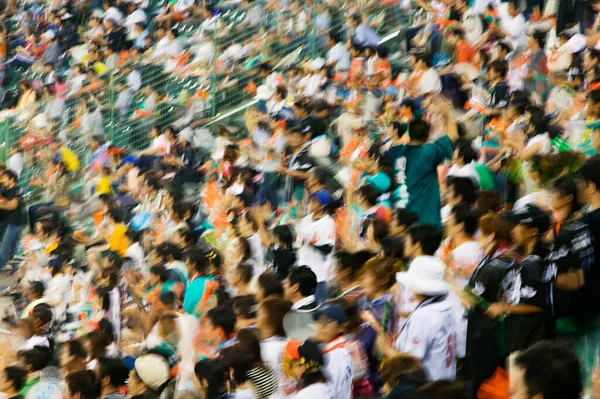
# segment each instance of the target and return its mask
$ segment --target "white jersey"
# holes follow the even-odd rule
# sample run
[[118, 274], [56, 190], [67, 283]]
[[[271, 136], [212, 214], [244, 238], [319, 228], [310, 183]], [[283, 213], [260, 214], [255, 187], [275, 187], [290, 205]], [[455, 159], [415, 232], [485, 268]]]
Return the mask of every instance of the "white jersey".
[[331, 396], [332, 399], [351, 399], [353, 396], [353, 390], [352, 392], [354, 373], [352, 361], [349, 351], [344, 346], [344, 338], [341, 337], [326, 345], [324, 349], [324, 358], [326, 375]]
[[452, 308], [448, 300], [437, 301], [433, 298], [427, 300], [418, 306], [408, 319], [395, 342], [395, 346], [398, 351], [410, 354], [421, 360], [426, 376], [430, 381], [441, 380], [455, 381], [456, 375], [456, 327]]
[[289, 382], [289, 378], [285, 374], [283, 370], [283, 352], [288, 341], [285, 337], [276, 336], [265, 339], [260, 342], [261, 357], [265, 365], [274, 372], [278, 380], [279, 392], [282, 393]]
[[313, 220], [313, 214], [310, 214], [303, 218], [297, 228], [298, 234], [298, 238], [302, 243], [298, 253], [298, 259], [297, 264], [300, 266], [308, 266], [316, 274], [318, 283], [329, 279], [333, 256], [333, 252], [328, 254], [324, 254], [314, 247], [327, 245], [334, 246], [335, 242], [335, 223], [331, 216], [327, 215], [317, 220]]

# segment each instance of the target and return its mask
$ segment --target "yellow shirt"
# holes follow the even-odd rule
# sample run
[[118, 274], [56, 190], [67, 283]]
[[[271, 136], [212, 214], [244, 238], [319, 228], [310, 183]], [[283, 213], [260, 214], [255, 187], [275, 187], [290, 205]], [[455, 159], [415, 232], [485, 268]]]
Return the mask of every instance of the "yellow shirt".
[[96, 193], [99, 194], [111, 194], [112, 192], [112, 181], [107, 177], [102, 177], [99, 182], [96, 188]]
[[120, 257], [124, 257], [127, 249], [127, 244], [125, 238], [127, 227], [123, 224], [117, 224], [114, 228], [109, 241], [109, 249], [118, 253]]

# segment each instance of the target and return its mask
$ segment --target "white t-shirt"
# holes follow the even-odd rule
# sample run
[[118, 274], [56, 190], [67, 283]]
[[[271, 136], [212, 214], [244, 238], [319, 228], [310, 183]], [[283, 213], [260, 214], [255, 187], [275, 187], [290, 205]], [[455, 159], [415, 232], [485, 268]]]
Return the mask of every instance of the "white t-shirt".
[[530, 139], [525, 146], [525, 150], [541, 142], [541, 146], [537, 154], [544, 155], [549, 154], [552, 148], [551, 145], [551, 141], [550, 137], [548, 133], [542, 133], [544, 134], [539, 134]]
[[324, 383], [317, 383], [308, 386], [295, 394], [290, 398], [295, 399], [317, 399], [315, 398], [324, 399], [333, 399], [334, 397], [331, 393], [328, 385]]
[[501, 20], [501, 28], [507, 35], [506, 39], [510, 41], [513, 50], [520, 48], [524, 48], [526, 44], [526, 21], [523, 15], [520, 12], [515, 18], [509, 15], [505, 15]]
[[429, 68], [426, 72], [424, 72], [421, 78], [419, 85], [420, 94], [433, 93], [440, 93], [442, 89], [441, 81], [439, 76], [433, 68]]
[[427, 305], [420, 305], [410, 316], [395, 342], [395, 346], [398, 351], [408, 353], [420, 359], [427, 377], [429, 381], [442, 380], [454, 381], [456, 377], [456, 361], [457, 357], [456, 338], [457, 332], [452, 308], [449, 302], [445, 300]]
[[330, 277], [330, 270], [334, 253], [324, 254], [313, 246], [335, 245], [335, 223], [331, 216], [327, 215], [317, 220], [313, 220], [313, 214], [310, 214], [303, 218], [298, 226], [298, 238], [302, 243], [298, 253], [298, 265], [301, 266], [307, 265], [316, 274], [318, 282], [327, 281]]
[[259, 232], [257, 232], [247, 239], [250, 249], [252, 263], [253, 265], [254, 277], [260, 276], [266, 269], [264, 259], [265, 261], [264, 249], [261, 240]]
[[126, 251], [125, 256], [131, 258], [133, 263], [138, 270], [142, 271], [144, 268], [144, 252], [142, 247], [140, 243], [135, 243], [129, 247]]
[[281, 393], [283, 388], [287, 383], [288, 379], [285, 375], [283, 369], [283, 354], [287, 341], [286, 337], [275, 336], [270, 338], [265, 339], [260, 342], [261, 357], [265, 365], [275, 373], [278, 381], [279, 390]]
[[103, 20], [105, 21], [109, 19], [111, 19], [115, 21], [118, 25], [122, 25], [123, 23], [123, 14], [115, 7], [111, 7], [104, 13], [104, 17]]
[[71, 277], [62, 273], [61, 273], [51, 278], [44, 293], [44, 297], [48, 298], [49, 302], [56, 304], [53, 309], [54, 313], [54, 318], [57, 320], [63, 320], [66, 307], [70, 300], [71, 286]]
[[343, 337], [328, 344], [324, 348], [324, 356], [325, 370], [328, 380], [327, 384], [332, 398], [337, 399], [349, 399], [353, 398], [352, 391], [354, 373], [352, 361], [349, 351], [344, 346], [329, 350], [340, 342], [343, 342]]
[[153, 149], [160, 149], [159, 154], [159, 155], [163, 156], [171, 153], [171, 143], [167, 140], [163, 134], [162, 134], [157, 137], [154, 138], [151, 144], [150, 148]]
[[133, 13], [129, 14], [125, 20], [124, 26], [130, 31], [134, 28], [135, 24], [140, 23], [146, 23], [146, 15], [144, 11], [138, 8]]

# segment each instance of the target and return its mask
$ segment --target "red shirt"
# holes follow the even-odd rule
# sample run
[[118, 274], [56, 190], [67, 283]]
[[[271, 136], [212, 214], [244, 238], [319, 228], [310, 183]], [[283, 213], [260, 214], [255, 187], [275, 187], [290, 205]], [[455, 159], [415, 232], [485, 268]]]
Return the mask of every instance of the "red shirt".
[[456, 63], [472, 63], [476, 52], [476, 48], [472, 46], [464, 39], [457, 47], [456, 52]]

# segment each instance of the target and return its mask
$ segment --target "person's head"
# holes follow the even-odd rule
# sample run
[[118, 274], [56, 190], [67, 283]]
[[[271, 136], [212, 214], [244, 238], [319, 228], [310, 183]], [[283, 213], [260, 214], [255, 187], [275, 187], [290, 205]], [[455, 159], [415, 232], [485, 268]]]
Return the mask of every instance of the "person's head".
[[340, 42], [339, 36], [334, 32], [332, 31], [331, 30], [327, 37], [327, 41], [326, 43], [329, 48], [333, 47], [338, 43]]
[[493, 82], [497, 81], [501, 81], [505, 79], [508, 69], [508, 65], [506, 61], [502, 60], [495, 60], [489, 64], [487, 71], [489, 80]]
[[300, 149], [309, 141], [311, 137], [311, 133], [310, 129], [305, 128], [301, 127], [295, 127], [288, 130], [287, 137], [287, 144], [294, 152]]
[[294, 302], [309, 296], [314, 295], [317, 287], [317, 278], [314, 272], [308, 266], [298, 266], [300, 267], [293, 268], [283, 283], [284, 295], [285, 299]]
[[100, 382], [103, 394], [105, 395], [116, 391], [124, 386], [125, 386], [129, 373], [122, 360], [118, 358], [100, 357], [97, 362], [96, 368], [98, 379]]
[[290, 249], [293, 247], [294, 239], [294, 233], [292, 229], [289, 225], [278, 225], [273, 230], [273, 234], [275, 242], [280, 248], [286, 248]]
[[276, 273], [265, 272], [260, 275], [257, 282], [257, 286], [256, 297], [258, 301], [262, 303], [264, 300], [274, 298], [283, 298], [284, 292], [282, 281], [279, 275]]
[[65, 399], [98, 399], [101, 395], [101, 389], [99, 381], [94, 371], [90, 370], [81, 369], [68, 373], [65, 378], [66, 393]]
[[471, 178], [459, 176], [449, 176], [446, 181], [446, 198], [449, 205], [454, 206], [462, 203], [470, 205], [474, 204], [477, 199], [477, 189], [475, 184]]
[[289, 369], [289, 376], [299, 381], [302, 388], [317, 383], [325, 383], [326, 379], [323, 373], [324, 365], [323, 355], [318, 343], [312, 340], [307, 340], [299, 344], [293, 341], [289, 341], [285, 349], [286, 354], [291, 358]]
[[29, 284], [29, 287], [27, 288], [26, 295], [27, 299], [31, 302], [35, 300], [43, 297], [45, 289], [44, 284], [40, 281], [34, 281]]
[[582, 197], [586, 198], [588, 203], [596, 201], [597, 202], [600, 198], [600, 153], [587, 159], [581, 166], [579, 170], [579, 174], [582, 188], [581, 193], [583, 194]]
[[341, 251], [336, 253], [337, 262], [335, 263], [333, 278], [336, 283], [340, 285], [349, 284], [357, 282], [359, 275], [359, 273], [362, 269], [364, 265], [374, 254], [369, 251], [362, 250], [354, 253]]
[[398, 382], [401, 375], [407, 373], [420, 370], [421, 368], [421, 364], [420, 360], [409, 354], [399, 354], [384, 361], [381, 366], [381, 381], [383, 384], [382, 392], [385, 394], [389, 394], [391, 390]]
[[399, 270], [399, 265], [396, 260], [388, 258], [380, 259], [372, 258], [367, 261], [362, 269], [361, 276], [361, 288], [369, 298], [373, 300], [376, 299], [389, 290], [395, 283], [395, 278], [396, 274]]
[[222, 394], [225, 389], [226, 380], [229, 376], [229, 368], [223, 363], [222, 359], [216, 358], [218, 359], [204, 359], [197, 362], [194, 368], [194, 373], [196, 378], [194, 381], [194, 390], [201, 393], [205, 399], [218, 399]]
[[164, 357], [154, 353], [149, 353], [139, 357], [135, 360], [134, 369], [130, 371], [127, 381], [127, 394], [131, 397], [147, 392], [160, 393], [168, 381], [170, 372], [169, 362]]
[[592, 71], [596, 69], [600, 64], [600, 50], [592, 48], [587, 50], [584, 54], [583, 59], [583, 67], [586, 72]]
[[510, 384], [512, 396], [525, 399], [577, 399], [581, 397], [582, 385], [581, 370], [578, 358], [566, 348], [557, 343], [542, 341], [517, 354], [510, 368]]
[[169, 278], [169, 272], [164, 266], [160, 265], [155, 265], [150, 268], [149, 272], [149, 280], [152, 285], [155, 285], [165, 283]]
[[190, 229], [183, 227], [176, 230], [173, 235], [172, 240], [173, 244], [182, 250], [193, 247], [195, 244], [195, 239], [193, 234]]
[[188, 270], [188, 274], [191, 276], [197, 275], [204, 275], [208, 273], [207, 266], [207, 262], [206, 257], [204, 251], [198, 248], [192, 248], [185, 253], [184, 256], [185, 263]]
[[359, 26], [362, 22], [362, 18], [360, 14], [353, 14], [350, 18], [350, 23], [353, 28], [355, 28]]
[[18, 176], [15, 172], [10, 169], [6, 169], [3, 173], [2, 175], [2, 179], [1, 183], [3, 184], [5, 188], [9, 188], [9, 189], [13, 187], [17, 184], [18, 180]]
[[429, 137], [430, 129], [431, 128], [429, 123], [421, 119], [414, 119], [409, 122], [408, 126], [408, 130], [410, 133], [410, 141], [416, 143], [426, 143]]
[[462, 234], [468, 237], [474, 237], [475, 234], [478, 228], [478, 224], [479, 214], [470, 205], [462, 203], [452, 207], [449, 218], [446, 224], [446, 232], [449, 237], [455, 237]]
[[528, 36], [527, 46], [530, 50], [537, 51], [538, 51], [544, 48], [545, 40], [545, 34], [537, 33], [533, 33], [529, 35]]
[[121, 209], [117, 208], [112, 208], [108, 210], [107, 214], [106, 214], [109, 221], [113, 224], [118, 224], [123, 222], [123, 217]]
[[238, 327], [242, 330], [243, 324], [248, 325], [255, 321], [256, 317], [256, 309], [257, 305], [255, 295], [239, 295], [231, 299], [231, 306], [233, 310], [237, 320]]
[[520, 9], [518, 3], [514, 0], [510, 0], [508, 3], [508, 9], [507, 7], [508, 12], [512, 17], [516, 17], [520, 12]]
[[494, 250], [500, 245], [505, 245], [511, 241], [511, 232], [513, 225], [504, 218], [498, 215], [492, 214], [488, 214], [479, 219], [479, 231], [478, 240], [480, 247], [489, 254], [490, 252]]
[[236, 228], [239, 233], [242, 237], [246, 238], [250, 237], [258, 231], [258, 224], [255, 218], [249, 213], [246, 213], [239, 217], [237, 221]]
[[464, 39], [465, 35], [464, 31], [461, 29], [455, 29], [451, 31], [451, 32], [448, 40], [451, 45], [456, 46], [460, 44]]
[[356, 192], [356, 203], [360, 206], [367, 210], [376, 205], [378, 200], [378, 194], [373, 187], [369, 184], [365, 184], [360, 186]]
[[366, 239], [373, 244], [380, 245], [383, 240], [389, 235], [389, 225], [384, 221], [378, 218], [374, 218], [369, 220], [366, 227]]
[[90, 140], [90, 146], [93, 151], [97, 150], [98, 148], [104, 144], [103, 138], [97, 135], [91, 135]]
[[572, 178], [568, 176], [562, 176], [553, 181], [550, 202], [550, 207], [555, 211], [560, 211], [565, 210], [568, 214], [562, 216], [565, 217], [569, 214], [576, 212], [581, 208], [581, 204], [579, 203], [577, 182]]
[[415, 69], [428, 69], [430, 66], [430, 58], [428, 53], [426, 52], [417, 52], [413, 54], [412, 55], [411, 60]]
[[229, 306], [224, 305], [220, 305], [210, 310], [209, 310], [204, 321], [204, 326], [206, 334], [208, 340], [216, 343], [220, 343], [226, 341], [231, 338], [232, 334], [235, 332], [237, 321], [235, 313]]
[[329, 207], [332, 201], [331, 195], [325, 190], [317, 190], [311, 194], [309, 201], [309, 212], [315, 215], [323, 214], [328, 212]]
[[231, 284], [235, 287], [247, 287], [250, 283], [253, 277], [254, 269], [252, 265], [248, 263], [241, 263], [234, 269]]
[[0, 391], [1, 391], [12, 396], [11, 394], [16, 394], [24, 387], [27, 380], [27, 372], [25, 369], [15, 366], [7, 366], [1, 374], [3, 378], [0, 383]]
[[477, 159], [477, 153], [474, 149], [471, 143], [467, 141], [460, 141], [457, 145], [453, 155], [453, 160], [457, 165], [461, 167], [469, 164]]
[[249, 379], [248, 372], [255, 367], [253, 352], [246, 346], [239, 344], [234, 345], [222, 350], [220, 354], [220, 357], [229, 368], [231, 377], [236, 386], [246, 383]]
[[31, 320], [34, 334], [38, 335], [49, 329], [53, 317], [52, 308], [48, 304], [44, 303], [40, 303], [33, 308], [29, 317]]
[[393, 236], [404, 236], [410, 227], [418, 222], [418, 216], [414, 213], [408, 210], [402, 208], [397, 210], [393, 213], [391, 222], [390, 223], [390, 234]]
[[511, 233], [512, 242], [524, 249], [528, 249], [541, 241], [541, 237], [549, 230], [551, 223], [551, 219], [547, 213], [535, 205], [529, 204], [523, 208], [505, 215], [508, 220], [515, 224]]
[[421, 255], [426, 255], [433, 256], [441, 244], [442, 236], [442, 232], [435, 226], [424, 224], [415, 224], [408, 229], [405, 239], [405, 244], [404, 253], [407, 258], [412, 259]]
[[333, 341], [342, 335], [343, 335], [345, 325], [348, 321], [345, 311], [340, 306], [333, 304], [324, 304], [314, 313], [313, 317], [315, 321], [315, 334], [314, 339], [319, 342], [326, 344]]
[[452, 381], [439, 380], [430, 382], [420, 387], [418, 392], [423, 393], [428, 399], [465, 399], [466, 386], [461, 381]]
[[49, 365], [51, 360], [52, 353], [49, 347], [36, 346], [32, 349], [18, 352], [17, 357], [19, 364], [29, 373], [34, 373], [40, 371]]
[[496, 57], [495, 61], [505, 61], [505, 60], [508, 55], [508, 54], [512, 52], [512, 48], [510, 44], [504, 41], [499, 41], [496, 45]]
[[65, 342], [61, 347], [59, 362], [61, 367], [67, 370], [72, 370], [86, 363], [87, 353], [83, 345], [79, 339], [75, 339]]
[[263, 338], [268, 338], [274, 336], [284, 337], [286, 335], [283, 324], [284, 317], [291, 310], [292, 303], [286, 300], [278, 298], [268, 298], [261, 302], [258, 311], [256, 325], [260, 332]]

